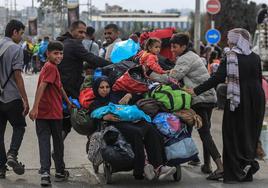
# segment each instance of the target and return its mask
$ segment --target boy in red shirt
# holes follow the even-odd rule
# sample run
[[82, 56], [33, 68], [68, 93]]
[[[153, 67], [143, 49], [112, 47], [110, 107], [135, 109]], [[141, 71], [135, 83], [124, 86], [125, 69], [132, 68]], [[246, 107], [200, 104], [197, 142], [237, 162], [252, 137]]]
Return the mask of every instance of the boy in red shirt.
[[63, 44], [57, 41], [53, 41], [48, 44], [47, 52], [47, 58], [48, 60], [43, 67], [40, 73], [34, 104], [32, 109], [29, 115], [32, 120], [36, 120], [36, 131], [38, 139], [39, 145], [40, 158], [41, 168], [40, 170], [41, 174], [41, 186], [47, 186], [51, 185], [50, 177], [51, 155], [51, 151], [50, 138], [52, 134], [53, 143], [55, 168], [56, 168], [55, 181], [63, 181], [68, 179], [69, 173], [65, 168], [63, 157], [62, 123], [62, 95], [70, 108], [71, 104], [62, 86], [59, 72], [56, 66], [63, 60]]

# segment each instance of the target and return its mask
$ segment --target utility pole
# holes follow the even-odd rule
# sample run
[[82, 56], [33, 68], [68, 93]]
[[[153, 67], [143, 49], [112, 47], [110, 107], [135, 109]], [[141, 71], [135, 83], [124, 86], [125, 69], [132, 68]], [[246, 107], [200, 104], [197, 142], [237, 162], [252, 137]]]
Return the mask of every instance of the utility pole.
[[195, 11], [195, 17], [194, 32], [194, 49], [196, 50], [197, 54], [200, 54], [200, 0], [196, 0]]
[[32, 0], [32, 9], [34, 6], [34, 0]]

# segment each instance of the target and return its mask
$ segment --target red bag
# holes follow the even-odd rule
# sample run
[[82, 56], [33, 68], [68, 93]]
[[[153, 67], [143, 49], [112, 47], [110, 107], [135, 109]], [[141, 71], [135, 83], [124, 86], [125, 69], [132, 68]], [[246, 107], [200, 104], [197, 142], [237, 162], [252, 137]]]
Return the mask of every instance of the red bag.
[[148, 91], [148, 85], [147, 80], [143, 72], [142, 66], [137, 66], [130, 69], [126, 72], [119, 78], [117, 79], [112, 88], [114, 92], [115, 91], [125, 91], [131, 93], [144, 93]]
[[82, 90], [81, 89], [79, 96], [79, 102], [83, 108], [87, 109], [92, 102], [94, 101], [95, 97], [94, 93], [92, 88], [86, 88]]

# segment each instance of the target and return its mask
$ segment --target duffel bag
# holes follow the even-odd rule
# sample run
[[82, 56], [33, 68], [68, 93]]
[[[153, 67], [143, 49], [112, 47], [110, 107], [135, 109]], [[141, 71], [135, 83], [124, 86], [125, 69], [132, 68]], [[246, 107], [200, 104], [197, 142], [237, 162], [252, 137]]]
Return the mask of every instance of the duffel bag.
[[119, 78], [117, 79], [112, 88], [114, 92], [115, 91], [124, 91], [130, 93], [144, 93], [148, 91], [148, 86], [149, 84], [144, 74], [142, 66], [137, 66], [132, 68], [131, 68]]
[[90, 118], [90, 115], [89, 115], [87, 110], [83, 109], [81, 109], [73, 108], [71, 111], [71, 124], [73, 128], [78, 134], [82, 135], [86, 135], [86, 136], [91, 134], [97, 130], [97, 128], [94, 124], [93, 119]]
[[87, 109], [92, 102], [94, 101], [95, 97], [94, 93], [92, 88], [84, 88], [84, 89], [80, 91], [79, 98], [79, 102], [83, 108]]
[[133, 67], [137, 65], [137, 63], [130, 61], [123, 61], [121, 62], [116, 64], [112, 64], [101, 68], [102, 72], [102, 74], [107, 76], [112, 84], [114, 84], [117, 79], [125, 73], [128, 69]]
[[177, 111], [183, 109], [190, 109], [191, 105], [191, 95], [184, 91], [176, 89], [173, 90], [171, 86], [167, 85], [158, 85], [158, 86], [148, 93], [148, 97], [156, 99], [158, 101], [162, 102], [167, 109], [171, 111]]
[[165, 142], [165, 149], [167, 160], [178, 159], [188, 159], [197, 154], [198, 154], [198, 150], [196, 145], [194, 141], [191, 137], [187, 131], [186, 127], [184, 128], [183, 128], [180, 134], [179, 134], [175, 137], [171, 138]]
[[156, 100], [151, 98], [146, 98], [148, 99], [141, 99], [136, 102], [137, 107], [146, 113], [148, 115], [153, 118], [154, 117], [158, 114], [156, 113], [163, 112], [168, 112], [168, 108], [167, 110], [166, 107], [160, 102]]

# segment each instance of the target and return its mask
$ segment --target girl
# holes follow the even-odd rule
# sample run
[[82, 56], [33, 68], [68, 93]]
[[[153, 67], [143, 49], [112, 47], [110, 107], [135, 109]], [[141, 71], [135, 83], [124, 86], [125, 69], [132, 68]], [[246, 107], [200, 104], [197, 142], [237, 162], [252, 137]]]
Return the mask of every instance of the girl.
[[158, 55], [161, 49], [161, 42], [159, 39], [155, 38], [149, 38], [146, 42], [144, 52], [141, 57], [140, 60], [140, 64], [143, 65], [146, 75], [148, 75], [148, 76], [153, 72], [160, 74], [164, 74], [169, 72], [162, 69], [158, 63], [158, 59], [157, 55]]

